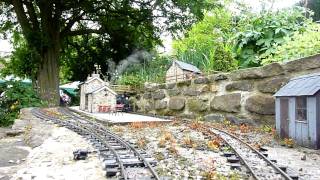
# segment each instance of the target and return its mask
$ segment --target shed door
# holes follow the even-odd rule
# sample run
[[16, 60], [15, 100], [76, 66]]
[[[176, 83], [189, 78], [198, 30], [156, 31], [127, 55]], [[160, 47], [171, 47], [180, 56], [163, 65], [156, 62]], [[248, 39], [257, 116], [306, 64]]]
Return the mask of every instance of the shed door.
[[288, 138], [289, 136], [289, 113], [288, 109], [289, 103], [289, 99], [287, 98], [281, 98], [280, 101], [280, 132], [280, 137], [283, 138]]

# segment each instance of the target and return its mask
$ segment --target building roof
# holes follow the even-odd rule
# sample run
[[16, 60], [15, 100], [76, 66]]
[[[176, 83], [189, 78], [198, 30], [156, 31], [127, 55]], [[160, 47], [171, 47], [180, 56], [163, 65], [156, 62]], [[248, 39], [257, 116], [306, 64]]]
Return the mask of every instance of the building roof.
[[201, 71], [195, 66], [181, 61], [175, 60], [174, 63], [176, 63], [181, 69], [190, 71], [192, 72], [201, 73]]
[[92, 77], [83, 83], [87, 84], [91, 82], [96, 79], [100, 81], [100, 82], [104, 82], [101, 78], [97, 77]]
[[316, 94], [320, 89], [320, 73], [316, 73], [318, 74], [314, 74], [306, 75], [291, 79], [288, 84], [287, 84], [278, 91], [274, 96], [278, 97], [283, 96], [311, 96]]
[[117, 95], [117, 93], [113, 90], [107, 86], [105, 85], [103, 86], [91, 91], [92, 92], [85, 93], [88, 94], [94, 94], [100, 92], [102, 90], [106, 89], [110, 92], [115, 95]]

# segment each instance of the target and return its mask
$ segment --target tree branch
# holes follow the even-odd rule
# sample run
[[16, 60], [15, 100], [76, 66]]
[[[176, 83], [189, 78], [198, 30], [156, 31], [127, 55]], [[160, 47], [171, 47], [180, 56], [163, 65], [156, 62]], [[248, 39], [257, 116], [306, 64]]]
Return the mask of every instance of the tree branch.
[[102, 29], [79, 29], [81, 30], [76, 30], [67, 32], [63, 35], [66, 36], [73, 36], [82, 35], [94, 33], [97, 34], [102, 34], [106, 33], [106, 31]]
[[18, 20], [21, 26], [23, 32], [26, 38], [27, 36], [28, 38], [28, 35], [31, 31], [32, 30], [31, 25], [29, 22], [28, 18], [25, 13], [24, 10], [22, 0], [12, 0], [12, 4], [16, 13], [17, 17]]
[[39, 31], [39, 24], [36, 13], [34, 7], [33, 3], [29, 0], [27, 0], [26, 2], [25, 0], [26, 7], [31, 21], [33, 25], [33, 29], [36, 31]]
[[72, 18], [71, 18], [63, 29], [61, 33], [64, 34], [66, 34], [71, 31], [72, 26], [76, 23], [76, 22], [81, 20], [83, 15], [84, 15], [84, 11], [81, 13], [79, 13]]

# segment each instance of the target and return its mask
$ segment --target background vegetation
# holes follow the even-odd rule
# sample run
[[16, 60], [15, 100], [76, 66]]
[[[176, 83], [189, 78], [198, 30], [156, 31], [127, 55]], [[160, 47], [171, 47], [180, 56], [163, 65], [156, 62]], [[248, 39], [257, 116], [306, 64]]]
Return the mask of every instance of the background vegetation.
[[30, 84], [27, 84], [20, 81], [9, 81], [5, 83], [1, 83], [0, 90], [3, 96], [1, 97], [0, 98], [0, 126], [7, 126], [11, 125], [18, 116], [19, 112], [21, 108], [30, 107], [37, 107], [41, 106], [46, 105], [46, 103], [40, 100], [40, 99], [35, 92]]

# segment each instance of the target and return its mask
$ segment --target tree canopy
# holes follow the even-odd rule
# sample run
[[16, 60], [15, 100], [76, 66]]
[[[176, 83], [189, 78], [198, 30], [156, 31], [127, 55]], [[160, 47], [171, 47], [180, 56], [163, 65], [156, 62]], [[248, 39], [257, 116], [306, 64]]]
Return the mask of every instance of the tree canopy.
[[[37, 71], [37, 81], [39, 92], [41, 98], [49, 101], [49, 104], [56, 105], [59, 103], [58, 89], [59, 81], [59, 61], [62, 49], [68, 46], [68, 39], [80, 35], [99, 34], [105, 38], [105, 41], [113, 42], [112, 47], [121, 46], [125, 46], [122, 41], [123, 37], [116, 38], [116, 36], [133, 37], [137, 38], [137, 42], [144, 42], [150, 45], [154, 43], [160, 44], [159, 38], [161, 31], [167, 31], [174, 32], [178, 30], [187, 28], [194, 22], [203, 18], [204, 9], [210, 8], [215, 5], [215, 1], [199, 0], [172, 0], [168, 1], [164, 0], [151, 0], [147, 1], [125, 0], [109, 0], [103, 1], [91, 0], [0, 0], [0, 16], [2, 20], [0, 26], [2, 32], [10, 30], [14, 30], [20, 32], [24, 35], [27, 46], [37, 52], [40, 58]], [[122, 53], [115, 50], [114, 53]]]

